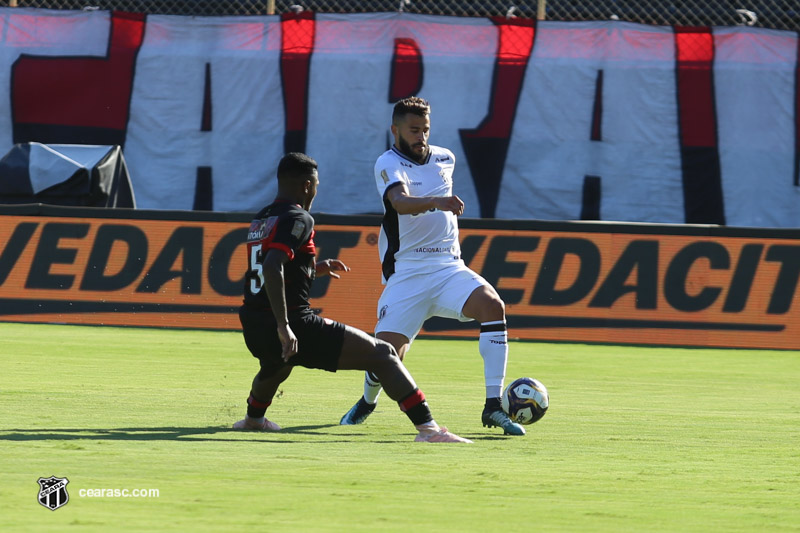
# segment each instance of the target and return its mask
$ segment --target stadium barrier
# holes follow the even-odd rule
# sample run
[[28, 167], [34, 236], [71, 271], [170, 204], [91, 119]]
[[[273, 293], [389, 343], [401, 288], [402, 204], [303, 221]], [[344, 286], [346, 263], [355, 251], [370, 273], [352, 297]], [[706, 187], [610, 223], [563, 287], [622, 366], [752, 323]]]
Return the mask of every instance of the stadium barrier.
[[[800, 271], [800, 230], [709, 226], [462, 219], [462, 250], [464, 261], [496, 287], [506, 303], [510, 337], [529, 340], [780, 349], [800, 349], [800, 322], [796, 320]], [[47, 206], [37, 205], [0, 206], [0, 317], [1, 321], [236, 330], [246, 257], [244, 244], [250, 217], [249, 213], [177, 212]], [[325, 315], [369, 331], [374, 327], [377, 301], [381, 290], [377, 242], [380, 219], [376, 215], [348, 216], [318, 214], [316, 241], [320, 258], [339, 258], [353, 269], [339, 280], [322, 277], [313, 285], [312, 306]], [[426, 323], [420, 336], [475, 337], [477, 325], [433, 318]]]

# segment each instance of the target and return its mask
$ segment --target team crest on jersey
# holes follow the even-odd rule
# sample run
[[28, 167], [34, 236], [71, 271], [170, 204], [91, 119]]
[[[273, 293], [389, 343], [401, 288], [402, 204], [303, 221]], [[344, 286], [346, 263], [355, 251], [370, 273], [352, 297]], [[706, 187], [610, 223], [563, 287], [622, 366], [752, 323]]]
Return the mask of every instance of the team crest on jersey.
[[445, 184], [450, 184], [452, 181], [451, 177], [448, 174], [447, 169], [444, 168], [440, 170], [439, 174], [442, 180]]
[[38, 481], [40, 488], [38, 495], [38, 500], [41, 505], [53, 511], [65, 505], [69, 500], [69, 496], [66, 489], [66, 485], [70, 482], [67, 478], [60, 478], [53, 476], [47, 478], [39, 478]]

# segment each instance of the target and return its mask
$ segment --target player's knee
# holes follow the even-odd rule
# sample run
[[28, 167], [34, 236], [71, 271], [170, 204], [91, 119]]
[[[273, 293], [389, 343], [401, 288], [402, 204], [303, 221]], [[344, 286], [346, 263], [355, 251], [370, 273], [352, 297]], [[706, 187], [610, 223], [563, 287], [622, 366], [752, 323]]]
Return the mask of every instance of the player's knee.
[[269, 365], [263, 364], [256, 376], [256, 380], [260, 382], [272, 379], [285, 379], [291, 370], [291, 368], [286, 365], [281, 364]]
[[260, 382], [269, 379], [277, 373], [277, 367], [266, 367], [262, 366], [260, 370], [256, 376], [256, 380]]
[[399, 366], [401, 363], [397, 352], [393, 346], [387, 342], [376, 339], [374, 363], [379, 367], [384, 368], [394, 366]]
[[394, 347], [389, 343], [376, 338], [376, 353], [380, 358], [384, 358], [388, 360], [393, 359], [399, 359], [398, 353]]
[[492, 299], [491, 308], [493, 312], [501, 316], [505, 317], [505, 305], [503, 300], [498, 296]]
[[486, 298], [481, 307], [481, 316], [480, 318], [482, 322], [504, 320], [505, 318], [505, 305], [502, 299], [495, 293]]

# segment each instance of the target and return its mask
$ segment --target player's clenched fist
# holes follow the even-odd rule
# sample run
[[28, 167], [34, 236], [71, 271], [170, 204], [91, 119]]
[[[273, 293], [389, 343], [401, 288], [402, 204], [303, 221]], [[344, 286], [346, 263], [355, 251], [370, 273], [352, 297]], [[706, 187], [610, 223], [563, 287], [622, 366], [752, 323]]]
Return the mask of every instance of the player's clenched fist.
[[458, 196], [454, 195], [453, 196], [439, 197], [435, 199], [436, 208], [442, 211], [450, 211], [457, 215], [463, 214], [464, 208], [464, 203]]

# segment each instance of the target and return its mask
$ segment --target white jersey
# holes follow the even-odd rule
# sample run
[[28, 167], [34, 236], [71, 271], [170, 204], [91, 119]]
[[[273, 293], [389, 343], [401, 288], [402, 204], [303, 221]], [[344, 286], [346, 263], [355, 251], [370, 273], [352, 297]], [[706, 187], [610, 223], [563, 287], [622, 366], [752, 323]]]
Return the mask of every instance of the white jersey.
[[429, 145], [429, 154], [423, 165], [406, 157], [394, 146], [377, 159], [374, 169], [377, 188], [383, 201], [384, 213], [379, 240], [379, 246], [384, 282], [395, 272], [425, 269], [434, 270], [443, 264], [460, 262], [459, 234], [456, 215], [448, 211], [432, 210], [417, 214], [398, 214], [385, 195], [389, 189], [402, 183], [406, 185], [411, 196], [453, 196], [452, 178], [455, 162], [454, 154], [446, 148]]

